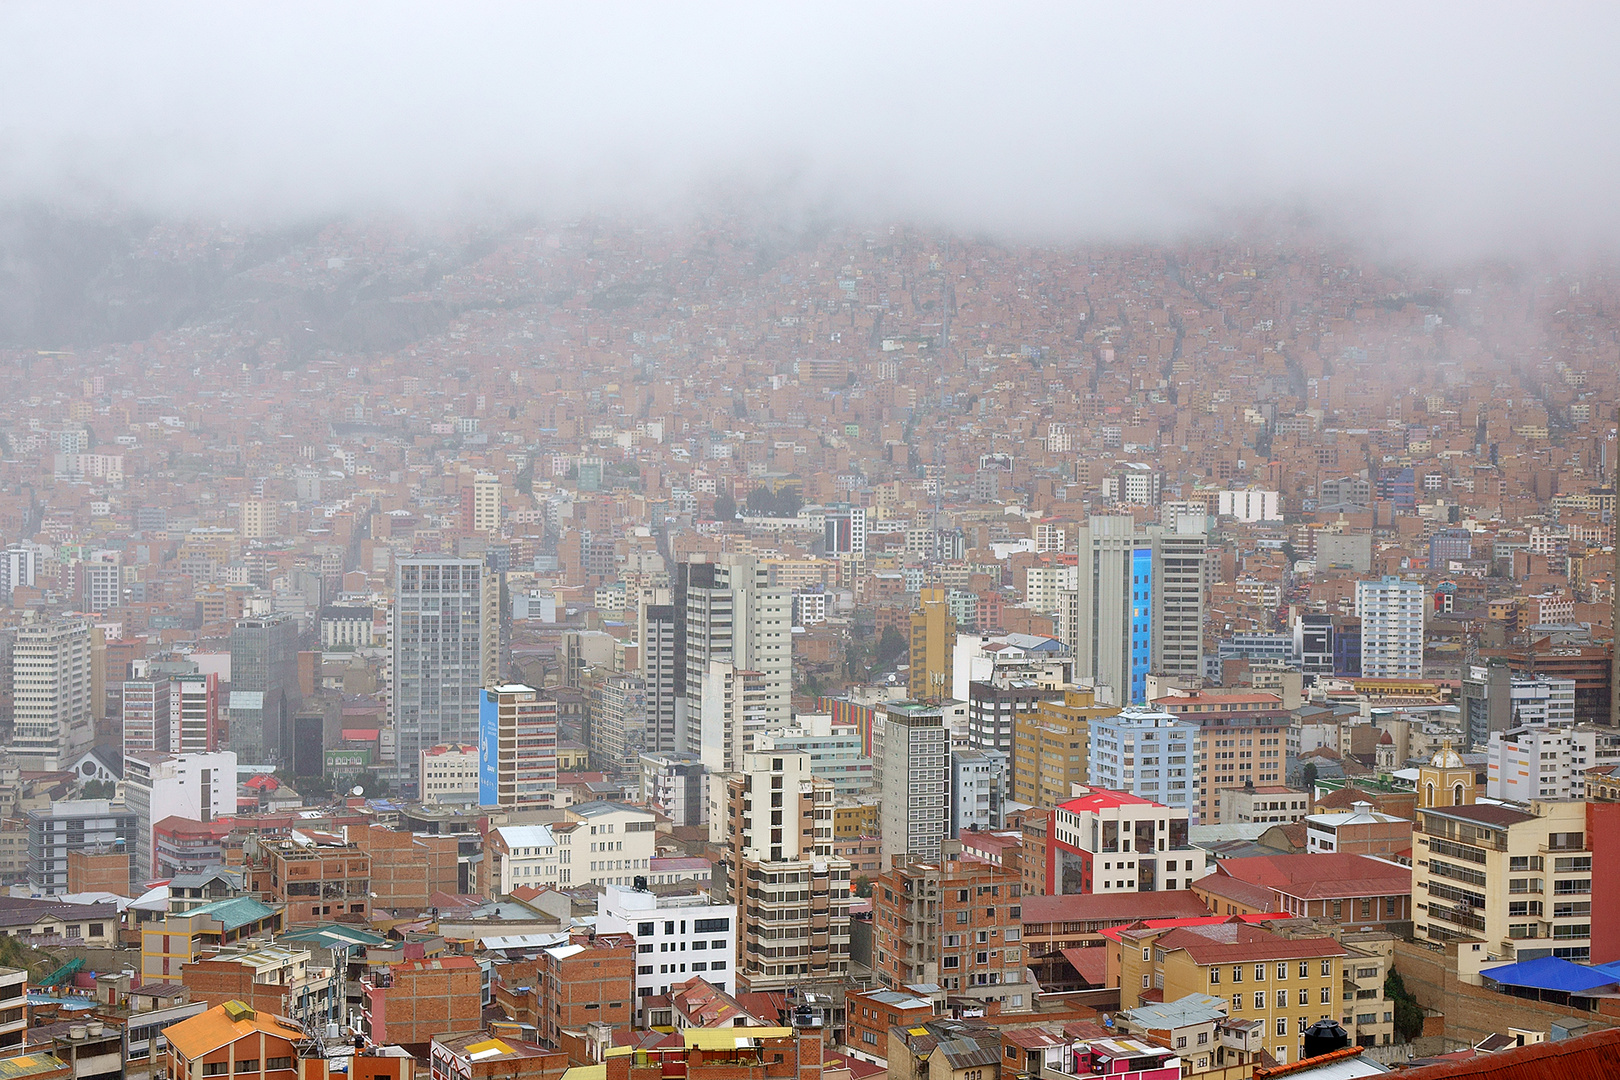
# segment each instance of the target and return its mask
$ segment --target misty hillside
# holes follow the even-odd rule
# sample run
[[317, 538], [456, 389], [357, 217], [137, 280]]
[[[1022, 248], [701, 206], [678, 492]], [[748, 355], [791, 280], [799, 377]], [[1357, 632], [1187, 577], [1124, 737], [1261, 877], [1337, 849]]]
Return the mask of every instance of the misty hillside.
[[[272, 282], [261, 271], [312, 238], [318, 230], [311, 226], [243, 235], [230, 244], [219, 243], [217, 233], [176, 236], [176, 230], [137, 216], [72, 217], [38, 208], [0, 210], [0, 348], [70, 349], [141, 340], [183, 326], [232, 321], [271, 337], [284, 337], [300, 346], [359, 353], [392, 349], [443, 329], [452, 313], [446, 305], [425, 299], [400, 304], [395, 298], [422, 285], [353, 274], [314, 289], [302, 281]], [[457, 264], [455, 257], [426, 276], [430, 279]]]

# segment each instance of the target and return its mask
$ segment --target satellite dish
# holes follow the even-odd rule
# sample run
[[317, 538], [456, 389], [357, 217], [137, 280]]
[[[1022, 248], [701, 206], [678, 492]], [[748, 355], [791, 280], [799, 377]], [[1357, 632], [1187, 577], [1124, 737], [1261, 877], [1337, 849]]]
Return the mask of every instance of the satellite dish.
[[364, 788], [360, 785], [356, 785], [351, 790], [351, 795], [356, 797], [364, 795]]

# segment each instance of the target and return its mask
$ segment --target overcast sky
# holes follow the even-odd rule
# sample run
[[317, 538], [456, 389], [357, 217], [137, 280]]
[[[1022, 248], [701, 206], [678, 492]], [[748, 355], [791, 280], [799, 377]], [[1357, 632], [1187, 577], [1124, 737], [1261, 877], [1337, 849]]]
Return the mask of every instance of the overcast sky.
[[299, 4], [7, 4], [0, 8], [0, 197], [260, 219], [354, 212], [661, 211], [738, 190], [787, 209], [818, 206], [862, 220], [905, 220], [1038, 238], [1157, 236], [1270, 206], [1309, 210], [1379, 240], [1450, 255], [1612, 247], [1620, 237], [1615, 188], [1620, 177], [1620, 5], [1342, 4], [1009, 5], [893, 4], [601, 5]]

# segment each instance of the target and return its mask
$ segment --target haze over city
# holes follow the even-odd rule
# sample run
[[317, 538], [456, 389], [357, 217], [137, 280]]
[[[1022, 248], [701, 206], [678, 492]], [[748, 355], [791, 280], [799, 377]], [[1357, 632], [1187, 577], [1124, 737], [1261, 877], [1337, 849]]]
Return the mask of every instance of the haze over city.
[[1615, 12], [1610, 6], [428, 5], [0, 6], [0, 1076], [358, 1080], [1229, 1080], [1609, 1076], [1620, 1043], [1620, 577], [1615, 532], [1620, 377]]

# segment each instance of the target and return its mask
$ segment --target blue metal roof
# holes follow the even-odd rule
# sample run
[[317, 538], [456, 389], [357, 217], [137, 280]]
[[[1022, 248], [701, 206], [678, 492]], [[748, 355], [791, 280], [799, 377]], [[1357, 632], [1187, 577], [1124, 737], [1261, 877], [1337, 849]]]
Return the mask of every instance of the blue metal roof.
[[1483, 978], [1505, 985], [1578, 994], [1620, 982], [1620, 974], [1606, 968], [1618, 966], [1591, 967], [1551, 956], [1482, 970]]

